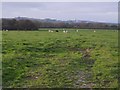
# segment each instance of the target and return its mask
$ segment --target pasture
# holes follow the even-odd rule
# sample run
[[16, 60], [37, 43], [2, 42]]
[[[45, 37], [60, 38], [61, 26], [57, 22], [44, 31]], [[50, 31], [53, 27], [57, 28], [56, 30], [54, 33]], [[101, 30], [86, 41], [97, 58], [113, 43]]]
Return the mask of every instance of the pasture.
[[78, 32], [74, 31], [76, 30], [68, 29], [68, 33], [63, 33], [62, 30], [58, 32], [48, 32], [49, 28], [45, 30], [37, 31], [3, 31], [2, 34], [2, 62], [3, 78], [2, 76], [3, 82], [3, 87], [13, 87], [11, 88], [19, 87], [26, 88], [24, 87], [41, 88], [117, 88], [118, 86], [118, 79], [117, 81], [118, 75], [118, 34], [119, 33], [114, 30], [96, 30], [96, 32], [93, 31], [95, 30], [81, 30], [80, 28]]

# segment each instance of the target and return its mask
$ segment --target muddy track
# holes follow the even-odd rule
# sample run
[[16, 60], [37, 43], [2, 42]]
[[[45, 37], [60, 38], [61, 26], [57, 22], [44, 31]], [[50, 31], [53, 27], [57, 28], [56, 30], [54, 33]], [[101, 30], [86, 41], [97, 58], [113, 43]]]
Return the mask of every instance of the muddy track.
[[82, 57], [80, 61], [80, 63], [85, 64], [86, 65], [86, 69], [84, 70], [78, 71], [75, 73], [75, 77], [76, 79], [74, 85], [75, 88], [91, 88], [95, 86], [95, 85], [92, 81], [92, 76], [93, 78], [92, 74], [92, 70], [91, 72], [92, 67], [94, 64], [95, 60], [91, 59], [90, 56], [91, 58], [90, 53], [92, 50], [91, 48], [82, 49], [78, 48], [71, 48], [72, 52], [73, 50], [81, 53], [82, 53]]

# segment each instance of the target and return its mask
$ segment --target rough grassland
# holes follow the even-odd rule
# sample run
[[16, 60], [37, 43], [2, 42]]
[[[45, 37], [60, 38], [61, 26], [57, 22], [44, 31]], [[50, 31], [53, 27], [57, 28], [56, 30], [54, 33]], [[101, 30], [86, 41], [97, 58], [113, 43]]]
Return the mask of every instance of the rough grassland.
[[79, 32], [75, 32], [75, 31], [71, 29], [68, 33], [58, 32], [49, 33], [48, 31], [3, 31], [2, 52], [3, 56], [2, 54], [3, 61], [2, 59], [3, 73], [3, 87], [37, 87], [41, 88], [46, 87], [52, 87], [52, 88], [56, 87], [67, 88], [65, 87], [84, 88], [92, 88], [96, 87], [99, 88], [103, 87], [108, 88], [114, 88], [118, 87], [118, 80], [117, 82], [118, 74], [118, 32], [113, 30], [110, 31], [106, 30], [99, 30], [95, 32], [92, 31], [94, 30], [79, 30]]

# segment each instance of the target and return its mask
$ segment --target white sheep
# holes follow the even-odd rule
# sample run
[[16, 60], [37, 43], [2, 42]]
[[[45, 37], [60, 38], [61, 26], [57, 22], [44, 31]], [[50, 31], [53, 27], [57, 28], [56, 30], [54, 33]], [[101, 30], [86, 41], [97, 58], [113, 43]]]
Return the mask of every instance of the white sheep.
[[53, 32], [52, 29], [51, 32]]
[[65, 33], [65, 31], [62, 32]]
[[52, 30], [48, 30], [48, 32], [54, 32]]
[[94, 32], [96, 32], [95, 29]]
[[65, 33], [68, 33], [68, 31], [66, 30], [62, 31]]
[[75, 31], [78, 32], [78, 30]]
[[48, 30], [48, 32], [51, 32], [51, 30]]

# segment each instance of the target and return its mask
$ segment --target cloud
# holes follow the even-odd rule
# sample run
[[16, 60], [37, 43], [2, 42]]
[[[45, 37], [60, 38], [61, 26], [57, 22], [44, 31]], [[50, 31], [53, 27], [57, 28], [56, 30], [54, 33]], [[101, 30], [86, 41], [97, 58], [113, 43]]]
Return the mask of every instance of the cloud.
[[[88, 2], [88, 0], [43, 0], [45, 1], [41, 0], [0, 0], [3, 2]], [[89, 2], [119, 2], [119, 0], [89, 0]]]
[[54, 2], [39, 2], [41, 3], [35, 2], [32, 3], [28, 2], [14, 2], [12, 3], [8, 2], [4, 2], [3, 5], [3, 17], [12, 17], [23, 16], [37, 18], [53, 18], [65, 20], [73, 19], [86, 20], [102, 21], [111, 22], [117, 22], [118, 12], [118, 6], [117, 2], [100, 2], [102, 3], [94, 2], [71, 2], [73, 3], [67, 2], [60, 2], [62, 3]]

